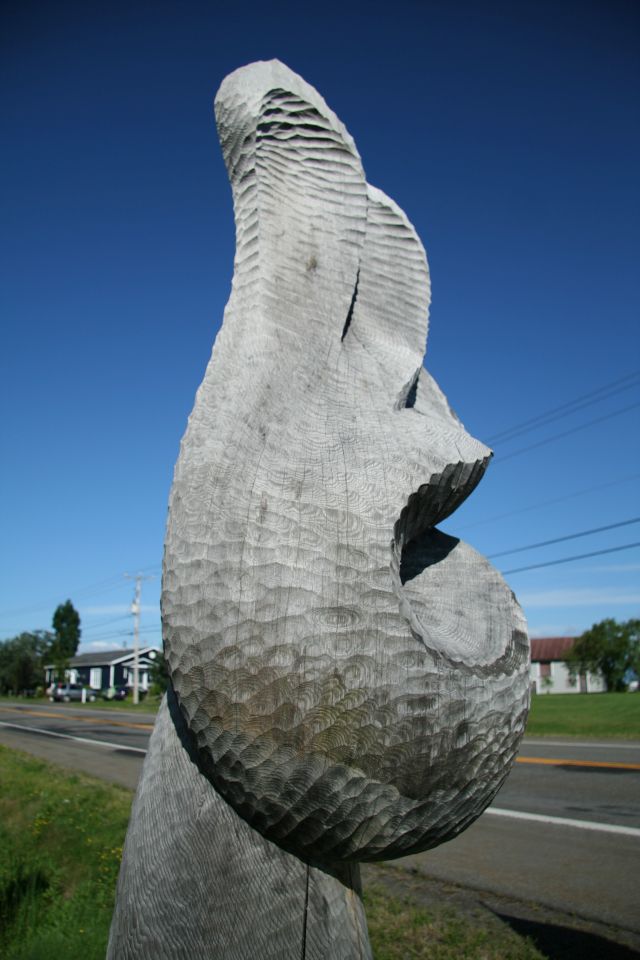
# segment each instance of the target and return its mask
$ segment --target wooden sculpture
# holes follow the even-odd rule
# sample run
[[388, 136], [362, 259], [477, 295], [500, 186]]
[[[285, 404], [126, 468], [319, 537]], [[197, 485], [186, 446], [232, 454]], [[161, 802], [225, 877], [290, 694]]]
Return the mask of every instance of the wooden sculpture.
[[162, 594], [163, 633], [173, 686], [159, 713], [137, 794], [124, 854], [109, 950], [110, 958], [346, 958], [371, 956], [359, 891], [358, 862], [391, 858], [428, 849], [457, 835], [484, 811], [507, 775], [523, 732], [529, 700], [528, 643], [524, 618], [509, 587], [481, 555], [436, 527], [473, 491], [488, 463], [491, 451], [468, 435], [423, 365], [430, 287], [425, 252], [410, 222], [393, 201], [367, 183], [353, 139], [316, 91], [279, 61], [254, 63], [227, 76], [216, 98], [217, 126], [233, 192], [237, 238], [233, 292], [183, 440], [170, 499]]

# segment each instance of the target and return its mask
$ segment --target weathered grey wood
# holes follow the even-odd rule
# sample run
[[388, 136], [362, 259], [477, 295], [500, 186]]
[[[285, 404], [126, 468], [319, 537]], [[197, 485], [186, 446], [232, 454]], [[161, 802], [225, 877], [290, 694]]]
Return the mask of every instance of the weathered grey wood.
[[107, 960], [192, 960], [196, 958], [224, 958], [228, 960], [298, 960], [347, 960], [370, 957], [365, 919], [359, 893], [359, 866], [349, 865], [332, 869], [311, 866], [272, 844], [245, 823], [217, 793], [200, 769], [195, 747], [171, 691], [159, 711], [134, 804], [125, 847]]
[[184, 438], [172, 488], [164, 565], [163, 610], [165, 644], [178, 699], [200, 746], [212, 759], [212, 775], [221, 794], [263, 835], [301, 855], [334, 860], [381, 859], [421, 850], [452, 837], [482, 813], [505, 777], [522, 733], [528, 704], [528, 642], [522, 613], [500, 575], [469, 546], [433, 530], [475, 488], [491, 452], [467, 434], [423, 366], [430, 280], [423, 247], [403, 212], [380, 191], [368, 186], [352, 139], [315, 90], [278, 62], [251, 64], [226, 78], [216, 100], [219, 133], [234, 195], [237, 243], [233, 292]]
[[[484, 811], [509, 771], [523, 731], [529, 702], [528, 642], [522, 610], [497, 571], [468, 545], [436, 529], [477, 486], [492, 453], [467, 433], [423, 363], [431, 283], [423, 247], [402, 209], [367, 183], [352, 137], [314, 89], [280, 62], [250, 64], [226, 78], [216, 98], [217, 125], [234, 197], [237, 243], [232, 295], [181, 446], [173, 483], [165, 548], [162, 601], [164, 641], [177, 702], [199, 766], [186, 765], [163, 713], [132, 818], [112, 936], [112, 956], [153, 957], [159, 948], [153, 939], [138, 940], [137, 905], [145, 896], [144, 922], [195, 957], [218, 955], [228, 960], [252, 956], [325, 956], [329, 937], [344, 945], [326, 955], [357, 957], [368, 951], [358, 894], [337, 880], [335, 864], [389, 858], [424, 850], [456, 835]], [[146, 837], [161, 832], [160, 854], [150, 859]], [[296, 938], [305, 916], [308, 934], [302, 948]], [[307, 862], [334, 864], [331, 870], [307, 870]], [[253, 883], [256, 857], [266, 882]], [[252, 919], [258, 888], [262, 920]], [[193, 792], [212, 806], [206, 817]]]

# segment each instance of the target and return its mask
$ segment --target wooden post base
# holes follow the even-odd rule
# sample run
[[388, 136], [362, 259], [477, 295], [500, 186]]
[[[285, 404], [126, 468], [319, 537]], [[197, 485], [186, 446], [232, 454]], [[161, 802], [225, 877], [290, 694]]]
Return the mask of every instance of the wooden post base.
[[356, 960], [372, 957], [360, 893], [359, 868], [356, 864], [340, 868], [312, 866], [274, 845], [246, 824], [220, 796], [200, 770], [193, 745], [172, 690], [160, 707], [135, 799], [126, 840], [107, 955], [107, 960], [218, 960]]

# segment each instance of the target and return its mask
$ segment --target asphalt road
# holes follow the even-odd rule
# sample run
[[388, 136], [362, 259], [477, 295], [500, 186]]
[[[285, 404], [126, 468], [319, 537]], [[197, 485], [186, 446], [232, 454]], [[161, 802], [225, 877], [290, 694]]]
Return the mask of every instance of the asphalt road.
[[[640, 927], [640, 743], [526, 739], [512, 772], [489, 810], [461, 836], [435, 850], [396, 861], [396, 865], [439, 880], [526, 901], [639, 933]], [[0, 742], [134, 789], [153, 723], [153, 716], [73, 705], [4, 705], [0, 705]]]

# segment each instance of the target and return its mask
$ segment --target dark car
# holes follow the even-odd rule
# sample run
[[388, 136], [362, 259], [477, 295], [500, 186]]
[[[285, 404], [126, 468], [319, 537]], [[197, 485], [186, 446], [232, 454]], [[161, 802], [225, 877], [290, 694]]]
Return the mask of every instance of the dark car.
[[92, 702], [96, 701], [96, 691], [85, 687], [81, 684], [61, 683], [56, 683], [50, 688], [49, 695], [49, 700], [57, 702], [83, 701], [83, 689], [85, 692], [84, 700]]
[[124, 700], [129, 696], [131, 689], [124, 685], [113, 687], [101, 691], [102, 698], [106, 700]]

